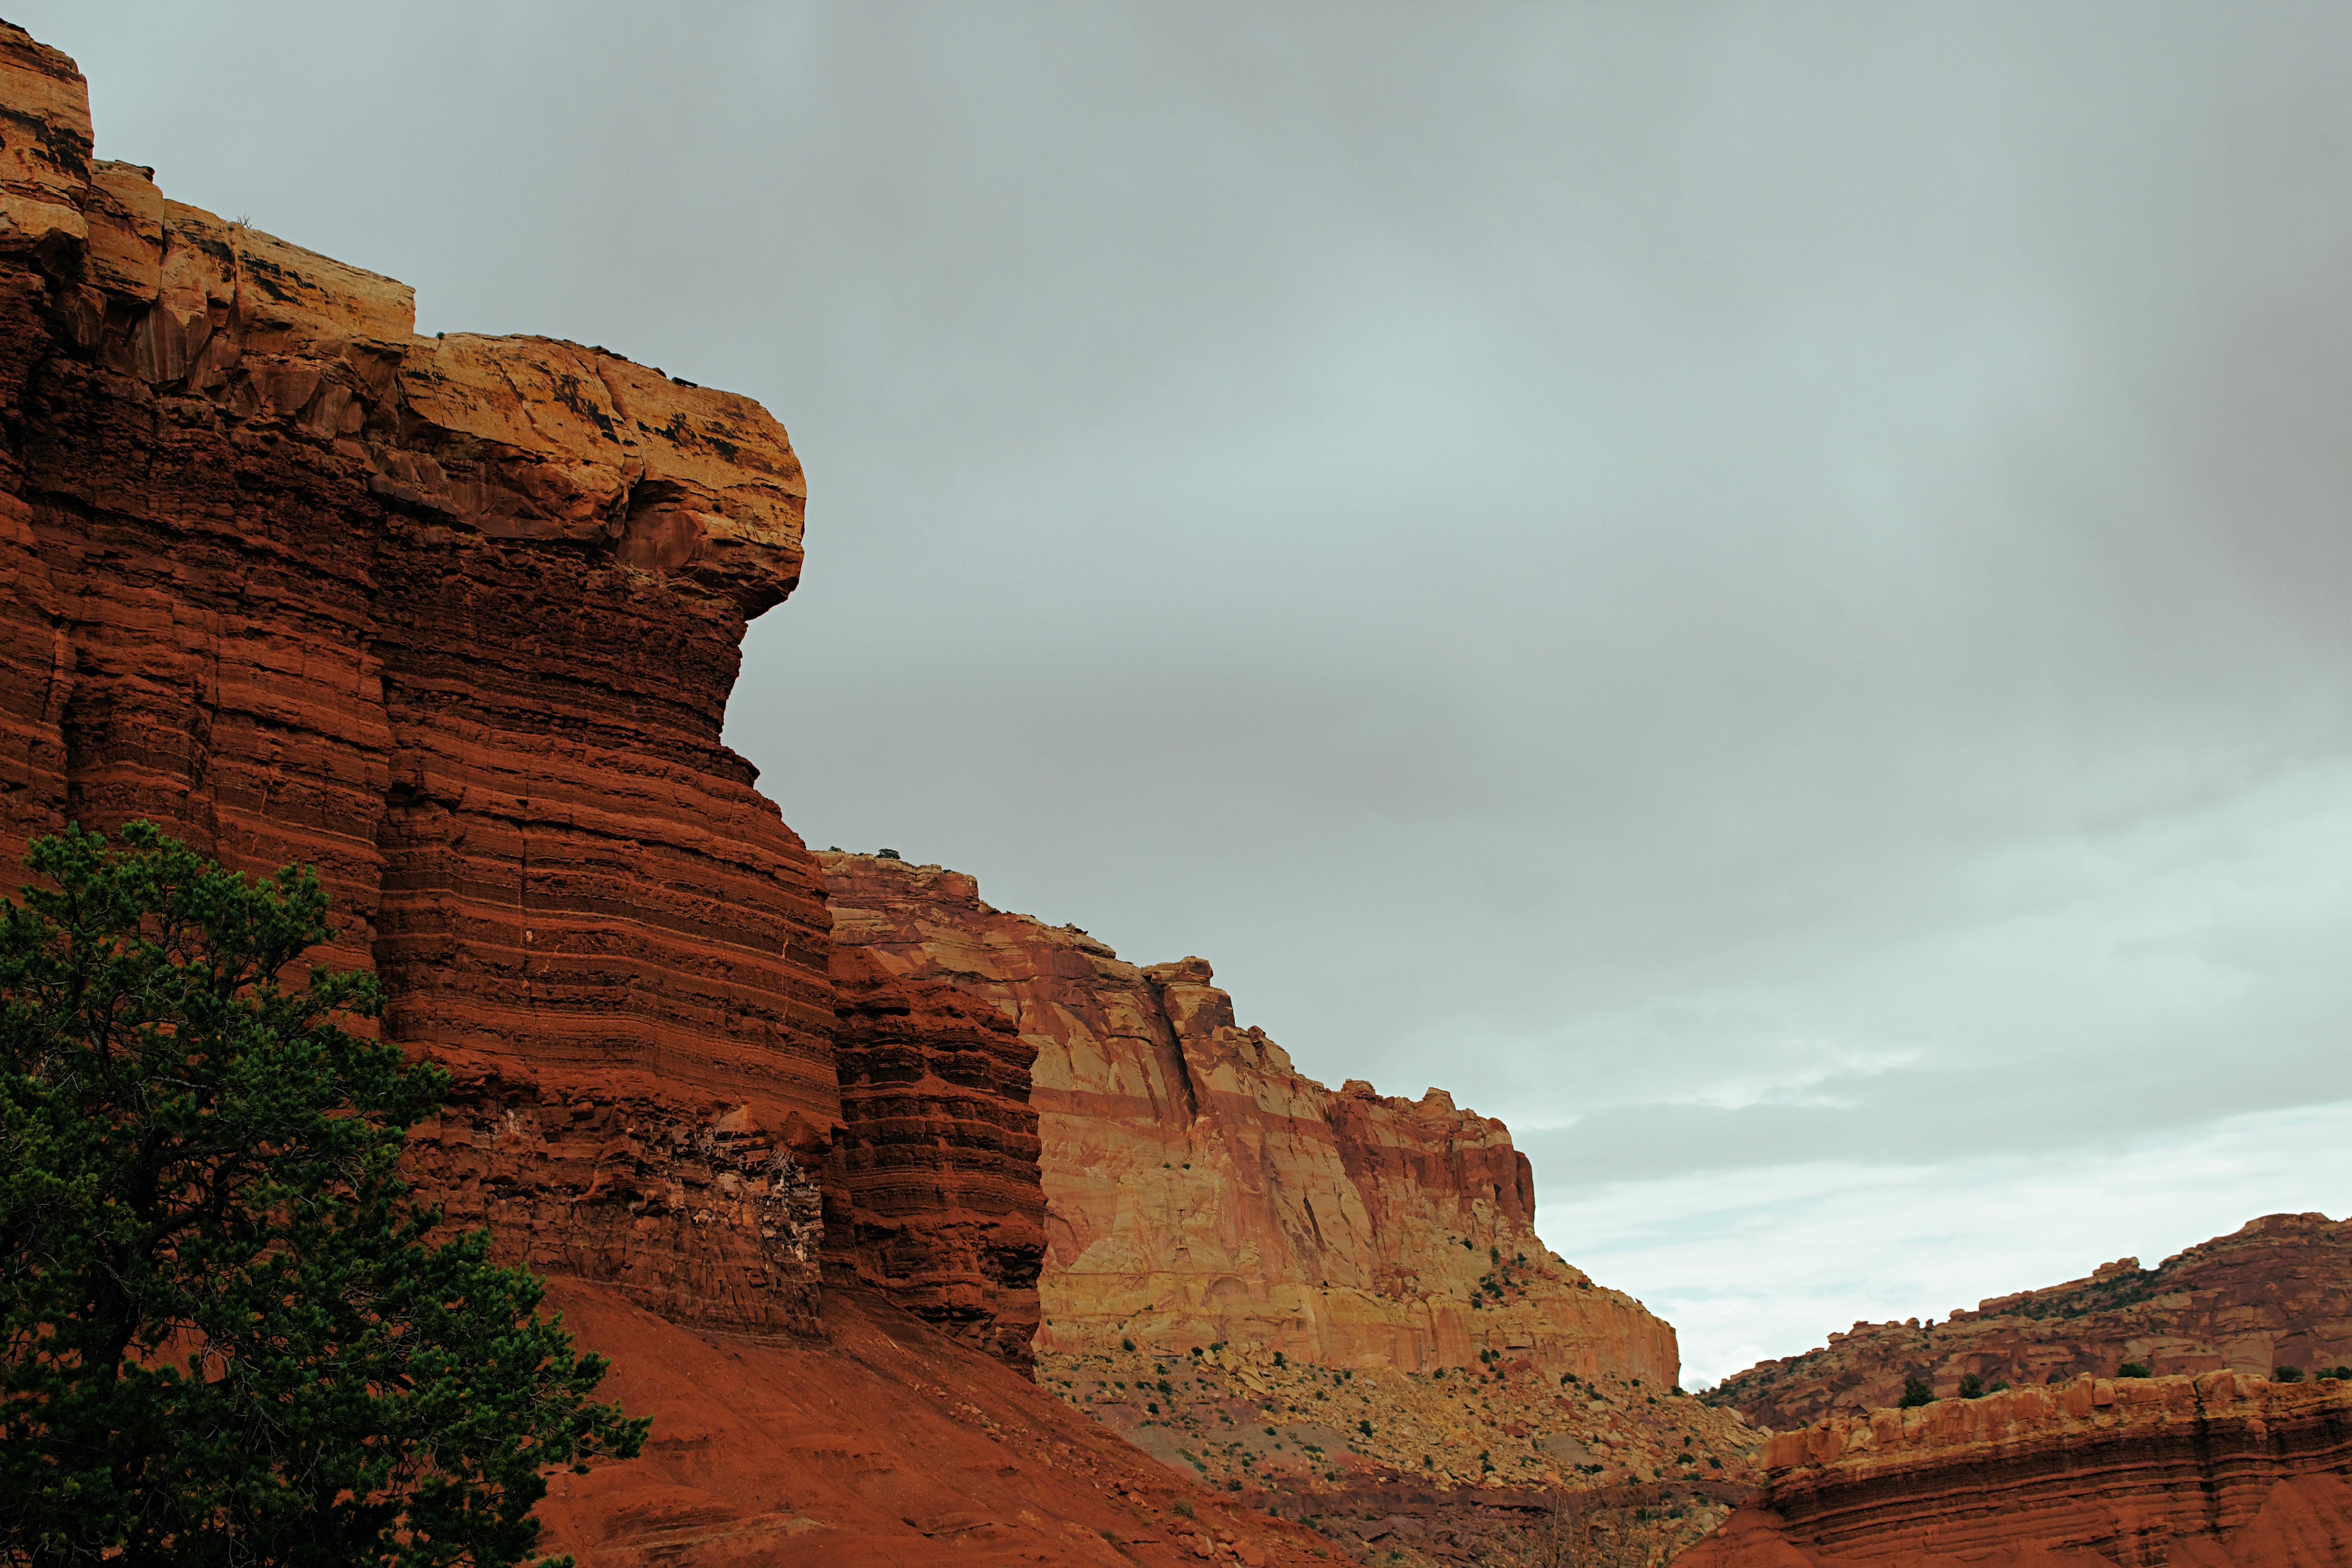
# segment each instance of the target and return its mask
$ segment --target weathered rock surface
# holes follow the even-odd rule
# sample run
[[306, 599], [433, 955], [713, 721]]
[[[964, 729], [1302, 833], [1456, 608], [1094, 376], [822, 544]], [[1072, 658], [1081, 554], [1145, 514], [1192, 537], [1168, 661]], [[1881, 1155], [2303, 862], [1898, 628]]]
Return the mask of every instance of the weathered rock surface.
[[895, 976], [951, 986], [1002, 1006], [1036, 1053], [1032, 1071], [1047, 1210], [1040, 1355], [1104, 1352], [1126, 1342], [1180, 1355], [1194, 1345], [1236, 1341], [1316, 1363], [1419, 1371], [1470, 1365], [1483, 1351], [1519, 1357], [1550, 1375], [1616, 1373], [1671, 1388], [1679, 1372], [1672, 1327], [1559, 1259], [1534, 1235], [1531, 1174], [1501, 1123], [1458, 1109], [1436, 1089], [1418, 1101], [1380, 1097], [1361, 1082], [1333, 1091], [1302, 1076], [1262, 1030], [1236, 1027], [1230, 1001], [1200, 959], [1139, 969], [1081, 931], [998, 911], [982, 902], [971, 877], [882, 858], [824, 853], [837, 944], [865, 952]]
[[2352, 1224], [2315, 1214], [2268, 1215], [2145, 1269], [2126, 1258], [2066, 1284], [1981, 1301], [1975, 1311], [1957, 1310], [1941, 1323], [1858, 1323], [1822, 1349], [1759, 1365], [1728, 1378], [1706, 1396], [1761, 1426], [1787, 1429], [1831, 1413], [1894, 1405], [1908, 1376], [1922, 1377], [1942, 1397], [1957, 1394], [1962, 1376], [1974, 1373], [1981, 1384], [2042, 1384], [2083, 1374], [2113, 1375], [2123, 1363], [2137, 1363], [2159, 1374], [2223, 1370], [2263, 1375], [2283, 1365], [2303, 1371], [2352, 1363]]
[[831, 961], [840, 1026], [835, 1048], [845, 1122], [836, 1148], [849, 1211], [826, 1226], [827, 1247], [854, 1275], [935, 1324], [1025, 1366], [1038, 1321], [1037, 1279], [1045, 1245], [1036, 1115], [1028, 1103], [1033, 1049], [1002, 1011], [944, 984], [894, 978], [868, 954], [842, 948]]
[[421, 1168], [516, 1255], [618, 1285], [659, 1311], [759, 1329], [809, 1324], [816, 1260], [782, 1210], [825, 1161], [839, 1117], [822, 887], [814, 864], [719, 737], [745, 620], [788, 594], [801, 570], [803, 481], [782, 429], [747, 399], [685, 386], [601, 351], [531, 338], [416, 337], [407, 288], [163, 198], [143, 168], [93, 162], [85, 84], [66, 58], [0, 26], [0, 877], [16, 877], [26, 839], [74, 820], [104, 829], [142, 816], [236, 867], [317, 866], [344, 928], [328, 960], [381, 973], [389, 1035], [458, 1071], [462, 1100], [420, 1152]]
[[1679, 1562], [1685, 1568], [1801, 1568], [1886, 1563], [2021, 1568], [2033, 1564], [2174, 1564], [2216, 1568], [2335, 1568], [2352, 1560], [2352, 1386], [2332, 1379], [2289, 1384], [2223, 1372], [2149, 1379], [2094, 1379], [1832, 1419], [1771, 1439], [1763, 1492]]

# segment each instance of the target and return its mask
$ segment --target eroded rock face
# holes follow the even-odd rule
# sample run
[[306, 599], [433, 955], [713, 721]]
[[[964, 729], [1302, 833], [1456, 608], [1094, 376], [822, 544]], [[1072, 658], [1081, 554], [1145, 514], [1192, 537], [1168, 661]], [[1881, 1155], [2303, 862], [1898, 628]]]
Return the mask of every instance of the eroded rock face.
[[1335, 1092], [1302, 1076], [1262, 1030], [1237, 1027], [1230, 1001], [1200, 959], [1139, 969], [1084, 932], [990, 909], [970, 876], [879, 858], [823, 853], [838, 944], [863, 952], [893, 975], [953, 987], [1000, 1005], [1037, 1053], [1032, 1071], [1047, 1213], [1040, 1355], [1115, 1351], [1125, 1341], [1173, 1353], [1218, 1342], [1241, 1342], [1321, 1364], [1421, 1371], [1469, 1365], [1485, 1351], [1513, 1355], [1549, 1373], [1636, 1375], [1670, 1388], [1679, 1373], [1673, 1329], [1553, 1256], [1534, 1235], [1530, 1171], [1501, 1123], [1458, 1109], [1435, 1089], [1417, 1101], [1381, 1097], [1360, 1082]]
[[1834, 1418], [1770, 1440], [1763, 1492], [1678, 1563], [1689, 1568], [1806, 1568], [1812, 1564], [1984, 1565], [2175, 1563], [2221, 1568], [2336, 1568], [2352, 1555], [2352, 1387], [2332, 1379], [2292, 1384], [2216, 1371], [2200, 1375], [2111, 1381], [2083, 1376], [2064, 1384]]
[[1894, 1405], [1908, 1376], [1921, 1377], [1940, 1396], [1955, 1394], [1964, 1375], [1974, 1374], [1981, 1385], [2060, 1383], [2080, 1374], [2110, 1375], [2131, 1362], [2159, 1374], [2223, 1370], [2266, 1375], [2281, 1365], [2305, 1371], [2352, 1363], [2352, 1225], [2315, 1214], [2268, 1215], [2142, 1270], [2135, 1258], [2122, 1258], [2066, 1284], [1982, 1301], [1974, 1311], [1957, 1310], [1939, 1323], [1858, 1323], [1826, 1347], [1738, 1373], [1705, 1396], [1762, 1426], [1788, 1429], [1832, 1413]]
[[461, 1098], [418, 1158], [460, 1215], [490, 1220], [509, 1253], [604, 1281], [678, 1320], [780, 1328], [808, 1322], [817, 1261], [790, 1213], [827, 1160], [841, 1111], [829, 1047], [835, 1023], [818, 870], [719, 735], [746, 618], [782, 599], [800, 574], [804, 485], [783, 429], [749, 400], [684, 385], [601, 351], [535, 338], [416, 337], [407, 288], [163, 197], [144, 168], [93, 162], [85, 85], [67, 58], [0, 26], [0, 875], [15, 879], [30, 836], [145, 816], [237, 868], [315, 864], [345, 929], [326, 960], [381, 973], [390, 1036], [453, 1067]]
[[1029, 1106], [1032, 1047], [1001, 1010], [944, 984], [894, 977], [869, 954], [843, 948], [831, 962], [840, 1026], [835, 1050], [845, 1125], [836, 1146], [847, 1210], [827, 1226], [827, 1243], [851, 1274], [948, 1331], [1017, 1364], [1026, 1365], [1038, 1321], [1037, 1280], [1045, 1247], [1036, 1114]]

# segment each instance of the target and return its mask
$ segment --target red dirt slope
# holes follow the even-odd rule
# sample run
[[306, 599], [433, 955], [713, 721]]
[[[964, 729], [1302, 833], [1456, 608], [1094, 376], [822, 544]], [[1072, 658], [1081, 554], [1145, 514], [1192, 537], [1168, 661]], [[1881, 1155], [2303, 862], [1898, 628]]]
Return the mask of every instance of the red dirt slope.
[[1306, 1528], [1247, 1510], [1186, 1482], [988, 1355], [956, 1342], [865, 1289], [829, 1286], [823, 1295], [824, 1341], [760, 1338], [687, 1329], [630, 1304], [614, 1288], [559, 1278], [549, 1297], [581, 1341], [615, 1362], [603, 1392], [655, 1421], [654, 1436], [639, 1460], [555, 1479], [540, 1515], [549, 1525], [545, 1549], [576, 1553], [583, 1568], [645, 1568], [689, 1561], [699, 1568], [948, 1564], [1302, 1564], [1343, 1557]]

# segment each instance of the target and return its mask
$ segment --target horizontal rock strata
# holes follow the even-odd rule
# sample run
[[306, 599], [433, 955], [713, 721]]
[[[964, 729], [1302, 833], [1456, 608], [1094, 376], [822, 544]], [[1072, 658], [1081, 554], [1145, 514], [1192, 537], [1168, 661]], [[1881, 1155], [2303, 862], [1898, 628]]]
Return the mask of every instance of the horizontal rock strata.
[[849, 1212], [827, 1227], [827, 1246], [857, 1278], [927, 1320], [1012, 1362], [1026, 1365], [1038, 1321], [1037, 1281], [1045, 1247], [1036, 1112], [1029, 1105], [1032, 1048], [1001, 1010], [945, 985], [895, 978], [866, 953], [843, 948], [831, 962], [840, 1026], [835, 1047], [845, 1124], [835, 1150]]
[[2305, 1371], [2352, 1363], [2352, 1225], [2315, 1214], [2268, 1215], [2144, 1269], [2126, 1258], [2067, 1284], [1981, 1301], [1975, 1310], [1957, 1310], [1941, 1322], [1858, 1323], [1824, 1347], [1735, 1373], [1706, 1396], [1764, 1426], [1799, 1426], [1830, 1413], [1893, 1405], [1910, 1377], [1919, 1377], [1942, 1397], [1956, 1394], [1965, 1375], [1983, 1385], [2060, 1383], [2080, 1374], [2112, 1375], [2127, 1362], [2159, 1374], [2226, 1370], [2265, 1376], [2280, 1366]]
[[748, 399], [688, 386], [600, 350], [535, 338], [418, 337], [408, 288], [163, 197], [145, 168], [93, 161], [86, 87], [68, 58], [0, 26], [0, 877], [35, 835], [145, 816], [236, 868], [315, 865], [343, 929], [324, 960], [381, 974], [389, 1035], [456, 1068], [471, 1098], [419, 1155], [427, 1175], [459, 1183], [461, 1212], [492, 1220], [508, 1252], [617, 1281], [666, 1312], [762, 1327], [806, 1321], [815, 1267], [761, 1209], [710, 1201], [712, 1183], [782, 1180], [707, 1157], [723, 1117], [744, 1117], [803, 1176], [824, 1168], [839, 1115], [822, 887], [814, 864], [719, 736], [746, 619], [782, 599], [800, 574], [804, 484], [783, 429]]
[[990, 909], [970, 876], [878, 857], [822, 854], [837, 942], [905, 979], [947, 984], [1001, 1006], [1036, 1054], [1032, 1071], [1047, 1214], [1040, 1354], [1099, 1353], [1127, 1342], [1180, 1354], [1195, 1345], [1237, 1341], [1317, 1363], [1423, 1372], [1509, 1353], [1552, 1375], [1615, 1373], [1670, 1388], [1679, 1373], [1673, 1330], [1622, 1294], [1600, 1288], [1547, 1249], [1534, 1234], [1532, 1179], [1502, 1123], [1460, 1110], [1439, 1089], [1417, 1101], [1381, 1097], [1361, 1082], [1334, 1091], [1301, 1075], [1263, 1030], [1242, 1028], [1202, 960], [1138, 968], [1083, 931]]
[[2192, 1378], [2094, 1379], [1832, 1419], [1771, 1439], [1762, 1493], [1679, 1563], [1686, 1568], [1799, 1568], [1887, 1563], [2025, 1568], [2030, 1564], [2177, 1564], [2213, 1568], [2331, 1568], [2352, 1559], [2352, 1386], [2330, 1379], [2290, 1384], [2216, 1371]]

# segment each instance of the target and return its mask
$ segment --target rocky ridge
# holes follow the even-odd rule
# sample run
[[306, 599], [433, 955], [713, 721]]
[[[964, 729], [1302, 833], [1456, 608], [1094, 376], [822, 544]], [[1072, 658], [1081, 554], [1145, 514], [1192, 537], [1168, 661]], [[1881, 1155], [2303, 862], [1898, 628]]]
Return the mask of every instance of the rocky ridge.
[[2352, 1386], [2331, 1378], [2291, 1384], [2221, 1371], [2147, 1379], [2075, 1378], [2065, 1384], [1832, 1418], [1770, 1439], [1764, 1489], [1708, 1540], [1678, 1561], [1688, 1568], [1769, 1568], [1895, 1563], [1933, 1568], [2169, 1563], [2193, 1568], [2330, 1568], [2352, 1559]]
[[992, 909], [970, 876], [886, 857], [822, 853], [837, 945], [864, 953], [900, 980], [949, 985], [1003, 1008], [1036, 1053], [1032, 1073], [1046, 1209], [1040, 1358], [1107, 1353], [1129, 1342], [1163, 1357], [1225, 1342], [1319, 1365], [1426, 1373], [1507, 1355], [1552, 1377], [1619, 1375], [1672, 1388], [1680, 1370], [1671, 1327], [1557, 1258], [1534, 1234], [1532, 1175], [1501, 1123], [1458, 1109], [1441, 1089], [1415, 1101], [1380, 1096], [1360, 1081], [1334, 1091], [1301, 1075], [1263, 1030], [1242, 1027], [1203, 960], [1137, 967], [1084, 931]]
[[2137, 1363], [2158, 1374], [2228, 1370], [2250, 1375], [2352, 1363], [2352, 1224], [2313, 1214], [2263, 1215], [2231, 1235], [2194, 1246], [2147, 1270], [2126, 1257], [2065, 1284], [1982, 1300], [1974, 1310], [1957, 1309], [1941, 1322], [1857, 1323], [1819, 1349], [1737, 1373], [1704, 1396], [1762, 1426], [1785, 1430], [1832, 1413], [1893, 1405], [1908, 1377], [1918, 1376], [1940, 1397], [1958, 1394], [1964, 1376], [1982, 1385], [2060, 1383], [2082, 1374], [2112, 1375], [2125, 1363]]
[[[0, 25], [0, 876], [37, 834], [146, 817], [234, 867], [317, 866], [342, 927], [320, 959], [380, 975], [387, 1036], [452, 1070], [450, 1103], [411, 1143], [422, 1193], [551, 1279], [585, 1343], [616, 1356], [624, 1396], [664, 1419], [648, 1457], [564, 1486], [559, 1542], [604, 1563], [1089, 1561], [1304, 1562], [1325, 1549], [1292, 1526], [1259, 1525], [1020, 1380], [1013, 1368], [1038, 1326], [1053, 1136], [1084, 1142], [1066, 1060], [1032, 1074], [1038, 1037], [969, 979], [830, 940], [822, 870], [719, 737], [745, 625], [798, 583], [805, 488], [787, 436], [758, 405], [572, 342], [415, 333], [408, 288], [163, 196], [149, 168], [94, 159], [86, 87], [69, 59]], [[1336, 1225], [1332, 1268], [1290, 1295], [1340, 1300], [1274, 1337], [1424, 1366], [1489, 1350], [1671, 1379], [1672, 1331], [1531, 1246], [1528, 1173], [1500, 1126], [1451, 1107], [1307, 1085], [1191, 965], [1144, 975], [1114, 961], [1113, 1009], [1149, 1005], [1176, 1088], [1220, 1119], [1210, 1161], [1241, 1185], [1164, 1184], [1156, 1247], [1169, 1202], [1236, 1201], [1216, 1289], [1194, 1303], [1202, 1326], [1268, 1322], [1222, 1288], [1307, 1256], [1251, 1226]], [[1117, 1318], [1116, 1252], [1095, 1252], [1070, 1318], [1081, 1342]], [[1324, 1216], [1246, 1185], [1289, 1165], [1290, 1142], [1307, 1149]], [[1122, 1157], [1181, 1144], [1162, 1132], [1103, 1141]], [[1110, 1182], [1145, 1167], [1113, 1158], [1087, 1169]]]

